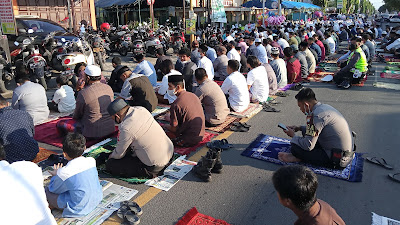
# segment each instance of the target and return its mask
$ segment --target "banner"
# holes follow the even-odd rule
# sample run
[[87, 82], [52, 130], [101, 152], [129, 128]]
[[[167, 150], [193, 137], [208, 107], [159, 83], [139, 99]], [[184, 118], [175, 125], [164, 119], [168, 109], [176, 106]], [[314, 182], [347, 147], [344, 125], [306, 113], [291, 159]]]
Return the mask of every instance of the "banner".
[[223, 0], [211, 0], [211, 21], [214, 22], [218, 22], [227, 23], [227, 20], [224, 8], [224, 4]]
[[337, 7], [338, 9], [342, 9], [343, 7], [343, 0], [337, 0]]
[[15, 35], [16, 34], [15, 29], [15, 21], [14, 19], [12, 1], [10, 0], [0, 0], [0, 18], [3, 34], [11, 34]]
[[186, 24], [186, 34], [188, 35], [195, 34], [196, 32], [196, 18], [190, 18], [192, 19], [187, 19], [185, 20]]

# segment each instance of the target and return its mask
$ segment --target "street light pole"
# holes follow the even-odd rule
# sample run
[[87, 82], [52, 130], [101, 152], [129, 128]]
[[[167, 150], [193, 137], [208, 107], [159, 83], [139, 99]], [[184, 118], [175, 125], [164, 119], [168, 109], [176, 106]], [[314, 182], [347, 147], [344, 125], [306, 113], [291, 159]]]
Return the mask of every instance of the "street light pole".
[[262, 25], [265, 29], [265, 4], [266, 0], [263, 0], [263, 6], [262, 4], [263, 10], [262, 16], [263, 18], [262, 22], [263, 24]]
[[[183, 25], [184, 29], [186, 29], [185, 14], [186, 14], [185, 5], [185, 1], [187, 0], [183, 0]], [[190, 17], [189, 19], [191, 19]]]
[[281, 0], [278, 0], [278, 15], [281, 16], [282, 15], [281, 10], [282, 12], [281, 5]]

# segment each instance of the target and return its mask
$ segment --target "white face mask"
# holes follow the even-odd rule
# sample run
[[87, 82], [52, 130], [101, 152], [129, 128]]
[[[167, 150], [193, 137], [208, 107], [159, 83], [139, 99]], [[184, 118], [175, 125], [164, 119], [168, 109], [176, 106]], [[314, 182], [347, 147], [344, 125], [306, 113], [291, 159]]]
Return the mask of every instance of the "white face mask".
[[175, 96], [176, 92], [176, 89], [175, 88], [171, 90], [169, 88], [167, 91], [168, 95], [173, 96]]

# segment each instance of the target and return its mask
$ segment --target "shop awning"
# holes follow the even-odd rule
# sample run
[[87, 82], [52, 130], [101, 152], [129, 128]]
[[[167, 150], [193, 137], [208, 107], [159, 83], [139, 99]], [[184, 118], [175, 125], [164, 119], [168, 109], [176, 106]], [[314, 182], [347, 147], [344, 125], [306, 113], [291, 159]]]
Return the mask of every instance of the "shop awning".
[[300, 2], [286, 1], [282, 1], [281, 3], [283, 8], [288, 9], [299, 9], [303, 8], [308, 9], [319, 9], [322, 7], [308, 3]]
[[117, 6], [128, 5], [132, 4], [136, 5], [138, 2], [138, 0], [99, 0], [95, 2], [95, 7], [104, 8], [110, 7], [114, 5]]
[[[258, 8], [262, 9], [263, 8], [263, 4], [262, 0], [251, 0], [253, 1], [248, 1], [241, 5], [244, 7], [249, 8]], [[265, 5], [266, 8], [272, 8], [271, 6], [272, 2], [276, 2], [278, 1], [270, 0], [266, 0]]]

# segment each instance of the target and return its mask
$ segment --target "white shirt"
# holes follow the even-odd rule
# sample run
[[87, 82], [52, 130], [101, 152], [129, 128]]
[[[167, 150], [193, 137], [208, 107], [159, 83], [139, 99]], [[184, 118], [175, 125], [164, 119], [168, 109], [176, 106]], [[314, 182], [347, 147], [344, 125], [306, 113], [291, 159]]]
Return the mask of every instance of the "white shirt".
[[257, 46], [257, 55], [256, 55], [259, 60], [262, 64], [267, 63], [268, 63], [268, 57], [267, 55], [266, 48], [261, 44]]
[[171, 105], [177, 98], [174, 94], [174, 96], [169, 95], [167, 91], [168, 89], [168, 76], [173, 75], [183, 75], [180, 72], [173, 69], [171, 72], [163, 76], [160, 87], [157, 94], [164, 95], [164, 99], [167, 99]]
[[272, 53], [272, 46], [269, 44], [266, 45], [268, 46], [265, 46], [268, 58], [268, 59], [272, 60], [271, 51]]
[[289, 43], [285, 40], [286, 39], [281, 38], [276, 42], [282, 47], [280, 48], [285, 49], [286, 47], [290, 47]]
[[122, 98], [127, 100], [131, 98], [132, 97], [130, 93], [130, 92], [132, 88], [130, 81], [131, 80], [137, 77], [143, 76], [140, 74], [132, 73], [130, 77], [125, 80], [121, 89], [120, 96]]
[[222, 90], [225, 94], [229, 94], [229, 98], [228, 98], [230, 106], [235, 112], [241, 112], [247, 109], [249, 105], [250, 101], [249, 92], [247, 86], [245, 77], [240, 72], [236, 71], [231, 74], [226, 78], [221, 87]]
[[332, 37], [330, 37], [326, 39], [327, 42], [330, 48], [330, 53], [333, 54], [335, 53], [335, 42]]
[[1, 179], [0, 192], [2, 197], [0, 203], [0, 210], [1, 214], [0, 219], [0, 224], [43, 225], [55, 225], [57, 224], [49, 208], [43, 185], [43, 179], [42, 170], [34, 163], [26, 161], [20, 161], [10, 164], [4, 160], [0, 162], [0, 175]]
[[247, 75], [247, 86], [251, 86], [250, 91], [252, 95], [252, 99], [256, 100], [260, 102], [264, 102], [267, 101], [269, 94], [269, 82], [267, 73], [264, 66], [260, 66], [251, 70]]
[[226, 41], [229, 43], [230, 42], [234, 40], [234, 38], [230, 35], [228, 35], [225, 40]]
[[236, 50], [237, 49], [232, 48], [227, 54], [228, 59], [237, 60], [240, 64], [241, 58], [239, 54]]
[[73, 89], [69, 86], [67, 85], [63, 85], [54, 93], [53, 100], [57, 105], [58, 103], [58, 111], [62, 113], [66, 112], [70, 112], [74, 111], [76, 106], [76, 102]]
[[214, 76], [214, 71], [213, 64], [211, 60], [204, 56], [205, 57], [202, 57], [198, 63], [198, 68], [203, 68], [205, 69], [209, 79], [212, 80], [213, 80]]
[[400, 38], [398, 38], [398, 39], [394, 41], [394, 42], [387, 46], [386, 47], [387, 50], [390, 50], [395, 49], [395, 50], [399, 48], [400, 48]]

